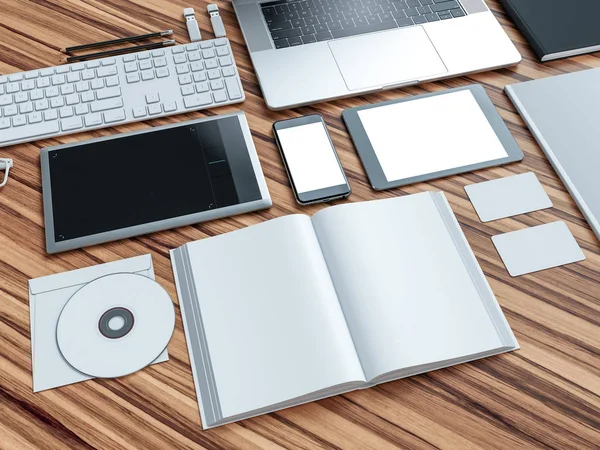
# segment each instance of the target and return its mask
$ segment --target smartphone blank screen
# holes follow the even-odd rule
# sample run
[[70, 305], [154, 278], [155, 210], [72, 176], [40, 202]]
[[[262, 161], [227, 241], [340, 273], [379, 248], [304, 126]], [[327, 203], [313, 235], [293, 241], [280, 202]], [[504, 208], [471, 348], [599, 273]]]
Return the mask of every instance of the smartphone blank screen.
[[335, 186], [347, 184], [345, 178], [324, 126], [322, 123], [313, 123], [291, 128], [287, 128], [278, 130], [278, 138], [288, 166], [289, 171], [296, 189], [298, 193], [304, 193]]

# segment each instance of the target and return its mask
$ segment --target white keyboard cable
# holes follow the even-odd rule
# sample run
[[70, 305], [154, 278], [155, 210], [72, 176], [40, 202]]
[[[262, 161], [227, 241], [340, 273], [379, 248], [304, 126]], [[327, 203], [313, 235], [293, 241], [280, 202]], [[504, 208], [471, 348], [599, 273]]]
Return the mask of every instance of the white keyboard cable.
[[0, 183], [0, 188], [5, 186], [8, 180], [10, 170], [13, 166], [13, 160], [9, 158], [0, 158], [0, 171], [5, 170], [4, 177], [2, 181]]

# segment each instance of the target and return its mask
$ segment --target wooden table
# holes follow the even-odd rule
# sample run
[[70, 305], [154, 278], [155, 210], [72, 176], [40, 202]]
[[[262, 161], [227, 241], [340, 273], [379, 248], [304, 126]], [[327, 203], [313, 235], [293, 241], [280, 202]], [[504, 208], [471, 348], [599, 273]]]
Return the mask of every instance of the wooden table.
[[[600, 448], [600, 244], [503, 91], [507, 84], [600, 66], [597, 54], [540, 65], [527, 45], [495, 0], [488, 3], [525, 59], [516, 67], [280, 112], [267, 110], [230, 2], [218, 2], [240, 70], [247, 98], [244, 104], [0, 149], [0, 157], [12, 157], [16, 165], [7, 186], [0, 191], [0, 447], [8, 449], [41, 448], [349, 448], [368, 449], [405, 448], [507, 449], [522, 448]], [[429, 190], [444, 190], [519, 342], [519, 351], [343, 395], [207, 431], [202, 431], [180, 314], [169, 349], [170, 360], [121, 379], [94, 380], [33, 395], [27, 279], [144, 254], [152, 253], [158, 282], [177, 300], [168, 250], [187, 242], [213, 236], [294, 212], [313, 213], [326, 206], [297, 207], [270, 130], [273, 121], [313, 113], [324, 115], [353, 189], [349, 202], [391, 197]], [[275, 206], [268, 210], [51, 256], [45, 253], [39, 157], [41, 147], [238, 110], [246, 112]], [[382, 192], [372, 191], [341, 119], [341, 110], [349, 107], [470, 84], [482, 83], [526, 155], [521, 163]], [[0, 74], [58, 65], [61, 47], [172, 28], [179, 43], [187, 43], [187, 35], [181, 8], [195, 6], [203, 36], [213, 36], [204, 1], [162, 0], [0, 0]], [[554, 221], [565, 220], [588, 258], [583, 262], [514, 279], [508, 275], [490, 239], [492, 235]], [[534, 170], [555, 204], [552, 209], [485, 224], [480, 223], [463, 189], [466, 184]]]

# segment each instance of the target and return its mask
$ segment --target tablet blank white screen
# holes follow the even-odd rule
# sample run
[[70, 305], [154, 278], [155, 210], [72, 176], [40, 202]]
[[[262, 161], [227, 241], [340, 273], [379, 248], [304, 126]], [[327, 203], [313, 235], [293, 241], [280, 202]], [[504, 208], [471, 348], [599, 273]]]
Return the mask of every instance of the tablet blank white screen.
[[507, 157], [507, 153], [471, 92], [466, 90], [358, 111], [358, 114], [387, 180], [390, 182]]

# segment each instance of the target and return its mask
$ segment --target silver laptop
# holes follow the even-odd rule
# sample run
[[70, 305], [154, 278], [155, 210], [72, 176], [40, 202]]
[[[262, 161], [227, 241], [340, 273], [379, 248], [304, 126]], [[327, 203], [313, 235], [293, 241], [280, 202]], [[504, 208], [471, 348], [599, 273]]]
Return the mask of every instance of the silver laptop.
[[516, 64], [521, 60], [521, 56], [491, 12], [482, 0], [278, 0], [274, 1], [248, 0], [233, 0], [233, 5], [250, 53], [268, 108], [281, 109], [403, 86]]
[[598, 132], [598, 119], [600, 115], [600, 68], [506, 86], [505, 90], [572, 196], [598, 238], [600, 240], [600, 138]]

